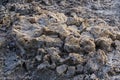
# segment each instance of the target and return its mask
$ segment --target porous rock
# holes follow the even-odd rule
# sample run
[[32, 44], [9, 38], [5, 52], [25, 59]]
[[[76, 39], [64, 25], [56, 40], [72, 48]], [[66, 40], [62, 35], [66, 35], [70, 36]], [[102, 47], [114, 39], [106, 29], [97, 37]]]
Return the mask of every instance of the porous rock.
[[64, 46], [64, 50], [68, 52], [79, 52], [80, 48], [79, 42], [80, 40], [80, 38], [77, 38], [71, 35], [67, 37], [66, 37]]
[[52, 24], [45, 28], [44, 29], [44, 34], [51, 35], [49, 34], [54, 34], [59, 35], [61, 39], [62, 39], [69, 35], [70, 34], [67, 29], [67, 25], [65, 24], [58, 24], [60, 23], [56, 24], [57, 23], [53, 24]]
[[41, 35], [43, 36], [41, 36], [37, 38], [38, 44], [40, 46], [53, 47], [62, 47], [63, 41], [62, 43], [61, 39], [57, 38], [53, 38], [49, 36]]
[[71, 53], [70, 52], [69, 57], [72, 62], [71, 64], [79, 64], [83, 62], [84, 62], [84, 60], [80, 54], [76, 53]]
[[102, 37], [97, 39], [96, 40], [96, 47], [97, 47], [104, 50], [109, 51], [111, 50], [112, 39], [110, 38]]
[[95, 44], [93, 39], [89, 38], [85, 37], [87, 38], [82, 38], [80, 42], [80, 47], [82, 47], [83, 51], [88, 52], [94, 52], [95, 50]]

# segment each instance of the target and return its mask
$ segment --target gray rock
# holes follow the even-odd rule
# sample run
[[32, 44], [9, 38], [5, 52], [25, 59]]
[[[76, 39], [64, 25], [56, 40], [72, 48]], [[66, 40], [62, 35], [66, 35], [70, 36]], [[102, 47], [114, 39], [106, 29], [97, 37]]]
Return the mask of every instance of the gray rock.
[[73, 80], [83, 80], [84, 79], [84, 75], [78, 75], [74, 77]]
[[89, 77], [93, 80], [99, 80], [95, 74], [93, 74]]
[[83, 69], [84, 69], [82, 65], [80, 64], [79, 63], [76, 67], [76, 72], [79, 73], [83, 73]]
[[115, 40], [114, 42], [115, 44], [116, 50], [119, 50], [120, 52], [120, 41], [119, 40]]
[[95, 37], [93, 38], [98, 38], [101, 32], [101, 30], [99, 26], [96, 26], [90, 29], [90, 33]]
[[56, 70], [58, 74], [64, 74], [65, 73], [67, 69], [67, 65], [63, 65], [65, 64], [62, 65], [57, 67]]
[[82, 67], [84, 68], [83, 71], [85, 73], [92, 73], [98, 70], [99, 69], [99, 65], [93, 61], [92, 60], [88, 60], [86, 66]]
[[59, 48], [50, 47], [52, 48], [47, 48], [46, 50], [49, 55], [50, 55], [50, 60], [51, 58], [52, 63], [58, 64], [59, 60], [60, 62], [61, 56], [60, 58], [61, 50], [60, 52]]
[[0, 39], [0, 49], [2, 47], [5, 41], [5, 39], [6, 38], [2, 37]]
[[36, 60], [40, 62], [41, 61], [43, 61], [43, 57], [45, 56], [46, 52], [43, 48], [39, 48], [37, 51], [37, 55], [35, 57]]
[[49, 67], [50, 69], [55, 70], [55, 69], [57, 65], [54, 63], [52, 63]]
[[66, 23], [68, 25], [73, 25], [80, 26], [82, 23], [83, 19], [78, 17], [77, 18], [75, 17], [68, 17]]
[[69, 66], [66, 73], [67, 76], [70, 77], [74, 76], [75, 72], [75, 67], [73, 66]]
[[57, 64], [60, 60], [61, 58], [58, 53], [55, 52], [50, 55], [52, 62]]
[[59, 54], [61, 54], [61, 53], [60, 49], [56, 47], [57, 48], [53, 47], [49, 47], [51, 48], [46, 48], [47, 53], [51, 54], [55, 52]]
[[50, 64], [46, 61], [37, 66], [37, 69], [42, 70], [43, 69], [47, 69], [47, 68], [49, 65]]
[[107, 55], [104, 51], [99, 49], [97, 52], [96, 57], [99, 64], [106, 64], [106, 63], [108, 59]]

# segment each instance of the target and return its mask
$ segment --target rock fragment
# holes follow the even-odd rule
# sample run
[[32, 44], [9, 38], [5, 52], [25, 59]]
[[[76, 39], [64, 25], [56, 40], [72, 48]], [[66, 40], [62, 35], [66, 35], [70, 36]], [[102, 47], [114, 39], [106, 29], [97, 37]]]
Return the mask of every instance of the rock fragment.
[[98, 70], [99, 69], [99, 65], [97, 64], [98, 63], [92, 60], [88, 60], [86, 65], [85, 66], [83, 70], [84, 73], [92, 73]]
[[80, 54], [76, 53], [71, 53], [70, 52], [69, 57], [71, 61], [71, 64], [79, 64], [83, 62], [84, 62], [84, 60]]
[[68, 25], [73, 25], [80, 26], [84, 20], [81, 18], [69, 17], [68, 16], [66, 23]]
[[77, 27], [78, 26], [73, 25], [72, 26], [68, 26], [68, 30], [70, 34], [70, 35], [74, 35], [76, 37], [80, 37], [80, 32]]
[[37, 69], [43, 70], [41, 69], [46, 69], [49, 65], [48, 61], [46, 61], [37, 66]]
[[65, 73], [67, 69], [67, 65], [63, 65], [65, 64], [62, 65], [57, 67], [56, 70], [58, 74], [64, 74]]
[[93, 38], [98, 38], [101, 32], [101, 30], [99, 26], [96, 26], [90, 29], [90, 33], [95, 37]]
[[65, 38], [66, 37], [70, 34], [68, 30], [67, 29], [67, 25], [65, 24], [52, 24], [48, 26], [49, 27], [44, 28], [44, 34], [49, 35], [54, 34], [59, 35], [61, 39]]
[[81, 64], [78, 64], [76, 67], [76, 72], [79, 73], [83, 73], [84, 68], [83, 67]]
[[84, 75], [78, 75], [74, 77], [73, 80], [84, 80]]
[[67, 76], [70, 77], [74, 76], [75, 72], [75, 67], [73, 66], [69, 66], [66, 73]]
[[104, 50], [109, 51], [111, 50], [112, 39], [110, 38], [103, 37], [96, 39], [96, 47]]
[[120, 32], [117, 32], [116, 37], [119, 41], [120, 39]]
[[82, 47], [83, 51], [88, 52], [94, 52], [95, 50], [95, 44], [93, 39], [89, 38], [85, 37], [87, 38], [83, 38], [80, 42], [80, 47]]
[[67, 21], [67, 17], [62, 13], [58, 13], [57, 11], [57, 13], [49, 12], [49, 14], [47, 15], [49, 15], [57, 20], [58, 23], [63, 23]]
[[56, 47], [57, 48], [53, 47], [49, 47], [51, 48], [47, 48], [46, 50], [48, 54], [51, 54], [55, 52], [59, 54], [61, 54], [61, 53], [60, 49]]
[[95, 74], [93, 74], [89, 77], [93, 80], [99, 80]]
[[35, 17], [31, 17], [27, 20], [29, 20], [29, 22], [33, 24], [33, 23], [37, 23], [37, 18]]
[[43, 35], [41, 36], [37, 38], [36, 38], [38, 42], [38, 46], [39, 46], [42, 47], [40, 46], [53, 47], [62, 47], [63, 43], [61, 40], [62, 39], [57, 38], [53, 38], [48, 36]]
[[119, 40], [115, 40], [114, 43], [114, 45], [117, 51], [118, 49], [120, 52], [120, 41]]
[[79, 52], [80, 50], [80, 45], [79, 44], [80, 38], [77, 38], [71, 35], [69, 36], [65, 39], [64, 50], [68, 52]]
[[58, 64], [58, 62], [59, 62], [61, 58], [58, 53], [54, 52], [55, 53], [51, 53], [50, 55], [52, 62]]
[[104, 37], [111, 38], [113, 40], [117, 39], [116, 38], [116, 37], [110, 30], [106, 29], [102, 31], [101, 30], [100, 37]]

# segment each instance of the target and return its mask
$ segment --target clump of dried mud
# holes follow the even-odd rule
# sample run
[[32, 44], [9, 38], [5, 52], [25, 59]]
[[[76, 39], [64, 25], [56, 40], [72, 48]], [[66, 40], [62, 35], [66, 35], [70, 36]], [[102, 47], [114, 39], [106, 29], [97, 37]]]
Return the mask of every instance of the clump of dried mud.
[[120, 8], [120, 1], [118, 0], [72, 0], [23, 0], [25, 1], [17, 0], [0, 0], [0, 61], [0, 79], [3, 80], [119, 80], [120, 78]]

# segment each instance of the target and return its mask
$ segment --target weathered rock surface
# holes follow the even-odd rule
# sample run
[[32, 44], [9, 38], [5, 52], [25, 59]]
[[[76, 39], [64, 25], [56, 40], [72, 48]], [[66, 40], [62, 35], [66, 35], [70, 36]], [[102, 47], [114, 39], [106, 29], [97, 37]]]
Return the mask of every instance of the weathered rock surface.
[[80, 38], [77, 38], [71, 35], [67, 37], [66, 37], [64, 46], [64, 50], [66, 50], [68, 52], [79, 52], [80, 51], [80, 47], [79, 42], [80, 42]]
[[101, 49], [108, 51], [112, 50], [111, 49], [111, 46], [112, 42], [111, 38], [101, 37], [102, 38], [98, 38], [96, 41], [96, 46], [100, 48]]
[[0, 0], [0, 66], [0, 80], [119, 80], [120, 78], [120, 20], [120, 1], [118, 0], [61, 0]]

